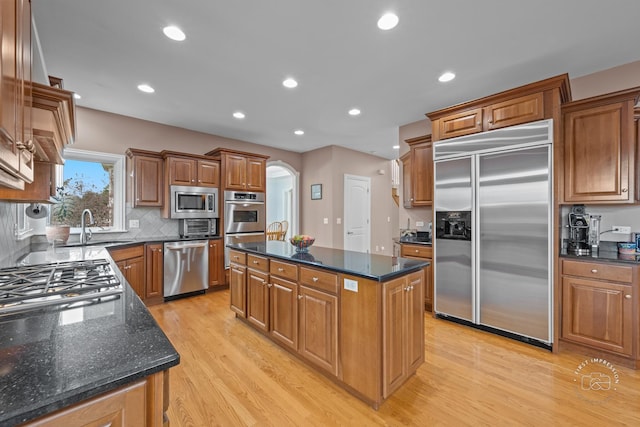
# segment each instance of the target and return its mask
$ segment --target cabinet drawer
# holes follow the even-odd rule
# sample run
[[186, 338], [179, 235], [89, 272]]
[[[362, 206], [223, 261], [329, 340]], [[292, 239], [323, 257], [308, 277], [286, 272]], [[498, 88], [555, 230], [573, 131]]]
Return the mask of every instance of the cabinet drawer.
[[338, 279], [337, 274], [327, 272], [303, 267], [300, 267], [300, 283], [304, 285], [310, 286], [336, 294], [338, 290]]
[[401, 244], [401, 257], [405, 257], [426, 258], [431, 259], [433, 250], [431, 246], [419, 245], [405, 244]]
[[633, 267], [600, 263], [580, 262], [567, 260], [563, 260], [562, 267], [562, 274], [567, 275], [578, 276], [587, 278], [620, 282], [627, 283], [631, 283], [633, 279]]
[[144, 257], [144, 244], [139, 245], [123, 248], [114, 249], [110, 249], [109, 252], [113, 260], [116, 262], [138, 257]]
[[270, 266], [270, 274], [274, 275], [294, 281], [297, 281], [298, 277], [298, 270], [297, 265], [280, 261], [278, 260], [271, 259]]
[[234, 263], [239, 264], [246, 265], [246, 253], [237, 251], [235, 250], [230, 250], [229, 253], [229, 260]]
[[269, 261], [267, 258], [259, 256], [252, 254], [247, 254], [246, 256], [247, 266], [250, 268], [266, 272], [270, 271], [269, 270]]

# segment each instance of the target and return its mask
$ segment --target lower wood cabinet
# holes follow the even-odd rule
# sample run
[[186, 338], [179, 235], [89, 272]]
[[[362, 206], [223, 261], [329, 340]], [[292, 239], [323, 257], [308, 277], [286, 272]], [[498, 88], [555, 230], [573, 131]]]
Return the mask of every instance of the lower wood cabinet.
[[168, 372], [159, 372], [141, 380], [79, 403], [37, 419], [24, 425], [32, 427], [87, 426], [138, 426], [157, 427], [168, 426], [169, 421], [166, 415], [169, 399]]
[[229, 275], [230, 301], [230, 308], [240, 317], [246, 318], [247, 314], [247, 277], [246, 256], [245, 254], [234, 250], [230, 250], [229, 253], [230, 258]]
[[424, 360], [424, 317], [423, 302], [424, 298], [422, 274], [413, 274], [406, 277], [402, 277], [383, 284], [383, 396], [386, 398], [402, 385], [409, 375], [414, 372]]
[[[412, 244], [402, 243], [400, 255], [402, 257], [427, 260], [431, 262], [432, 258], [433, 250], [432, 246], [417, 244]], [[425, 309], [428, 311], [432, 311], [434, 300], [433, 269], [432, 262], [430, 265], [424, 268], [425, 273], [424, 282]]]
[[224, 249], [224, 245], [223, 240], [219, 239], [214, 240], [209, 240], [209, 263], [208, 267], [209, 277], [209, 287], [214, 289], [225, 285]]
[[127, 281], [141, 299], [145, 299], [145, 253], [144, 244], [122, 248], [113, 248], [108, 251]]
[[247, 297], [247, 307], [246, 312], [248, 321], [258, 328], [264, 331], [269, 331], [269, 274], [248, 268], [246, 275]]
[[272, 338], [294, 351], [298, 350], [299, 337], [298, 333], [299, 329], [299, 305], [298, 284], [272, 275], [270, 279], [269, 290], [270, 326], [269, 331]]
[[638, 351], [633, 344], [639, 337], [638, 305], [637, 276], [636, 266], [607, 263], [583, 262], [564, 259], [562, 263], [562, 328], [561, 337], [562, 341], [577, 344], [588, 351], [592, 350], [594, 355], [601, 355], [600, 350], [627, 358], [630, 365], [638, 365]]

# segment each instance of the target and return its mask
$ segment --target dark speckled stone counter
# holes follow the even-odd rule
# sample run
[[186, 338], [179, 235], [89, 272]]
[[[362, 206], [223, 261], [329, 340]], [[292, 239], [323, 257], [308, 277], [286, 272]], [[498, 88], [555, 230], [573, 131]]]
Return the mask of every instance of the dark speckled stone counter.
[[[122, 294], [115, 299], [77, 308], [67, 309], [52, 307], [26, 313], [0, 316], [0, 426], [13, 426], [114, 389], [128, 383], [179, 364], [179, 355], [144, 305], [124, 279], [116, 267], [112, 265], [121, 282], [125, 284]], [[41, 254], [36, 252], [30, 254], [30, 263], [53, 262], [55, 257], [66, 258], [110, 258], [105, 250], [94, 248], [80, 253], [78, 248]]]
[[428, 261], [349, 251], [344, 250], [312, 246], [307, 253], [297, 253], [294, 248], [289, 242], [279, 241], [264, 241], [266, 242], [232, 244], [227, 246], [236, 249], [259, 255], [277, 258], [323, 268], [340, 273], [349, 274], [382, 282], [419, 270], [429, 265]]

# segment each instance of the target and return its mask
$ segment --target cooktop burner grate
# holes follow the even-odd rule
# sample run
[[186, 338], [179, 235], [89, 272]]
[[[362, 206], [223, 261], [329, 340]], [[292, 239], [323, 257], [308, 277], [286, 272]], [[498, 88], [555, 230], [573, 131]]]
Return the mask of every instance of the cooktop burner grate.
[[94, 260], [72, 261], [52, 264], [30, 265], [0, 269], [0, 313], [22, 311], [43, 306], [59, 304], [104, 297], [121, 293], [122, 289], [120, 282], [114, 273], [109, 261], [102, 259]]

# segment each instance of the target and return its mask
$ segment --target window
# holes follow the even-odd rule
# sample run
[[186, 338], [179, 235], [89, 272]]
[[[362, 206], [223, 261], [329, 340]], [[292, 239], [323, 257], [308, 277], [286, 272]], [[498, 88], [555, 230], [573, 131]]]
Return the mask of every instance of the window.
[[52, 206], [50, 218], [50, 224], [66, 224], [74, 228], [80, 227], [83, 209], [90, 209], [95, 221], [92, 226], [94, 231], [123, 231], [124, 227], [124, 156], [111, 154], [72, 149], [64, 149], [65, 165], [58, 170], [58, 203]]

